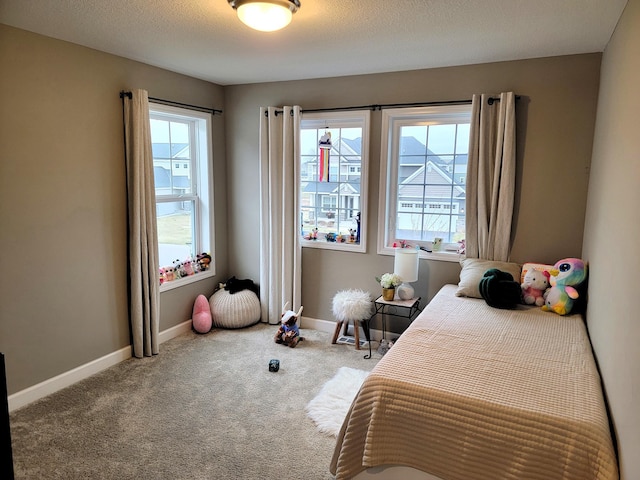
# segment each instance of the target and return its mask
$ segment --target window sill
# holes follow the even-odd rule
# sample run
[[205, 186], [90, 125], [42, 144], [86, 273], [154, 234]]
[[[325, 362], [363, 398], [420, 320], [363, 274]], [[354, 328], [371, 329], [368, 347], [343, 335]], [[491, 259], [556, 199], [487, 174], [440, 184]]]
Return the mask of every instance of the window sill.
[[[420, 250], [419, 257], [421, 259], [436, 261], [450, 262], [455, 263], [459, 263], [466, 258], [464, 254], [460, 254], [453, 250], [446, 250], [435, 252], [427, 252], [423, 250]], [[387, 247], [380, 250], [377, 254], [393, 256], [395, 255], [395, 249]]]
[[350, 243], [328, 242], [325, 240], [319, 240], [313, 241], [301, 239], [301, 246], [304, 248], [313, 248], [322, 249], [343, 251], [350, 252], [365, 253], [366, 251], [365, 246], [362, 244]]
[[459, 254], [455, 251], [428, 252], [421, 251], [420, 258], [431, 260], [439, 261], [452, 262], [459, 263], [466, 258], [464, 254]]
[[192, 275], [175, 280], [163, 283], [159, 288], [160, 293], [194, 283], [204, 279], [214, 277], [216, 271], [210, 270], [206, 272], [202, 272]]

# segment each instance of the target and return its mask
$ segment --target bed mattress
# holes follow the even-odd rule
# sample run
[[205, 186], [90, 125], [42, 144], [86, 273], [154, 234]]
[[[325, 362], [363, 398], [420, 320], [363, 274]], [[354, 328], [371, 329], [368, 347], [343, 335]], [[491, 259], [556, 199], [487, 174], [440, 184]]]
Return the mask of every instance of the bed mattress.
[[490, 307], [482, 300], [455, 296], [456, 285], [446, 285], [434, 298], [370, 373], [353, 402], [339, 434], [330, 469], [338, 480], [351, 478], [367, 468], [385, 465], [402, 465], [414, 468], [446, 480], [551, 479], [581, 480], [592, 479], [613, 480], [619, 477], [599, 376], [581, 315], [561, 316], [532, 307], [522, 306], [515, 310], [501, 310]]

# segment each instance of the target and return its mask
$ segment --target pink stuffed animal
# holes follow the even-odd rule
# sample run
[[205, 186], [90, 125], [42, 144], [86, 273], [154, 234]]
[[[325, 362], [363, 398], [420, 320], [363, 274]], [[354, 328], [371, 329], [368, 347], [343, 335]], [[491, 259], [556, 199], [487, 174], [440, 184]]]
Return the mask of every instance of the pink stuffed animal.
[[524, 304], [541, 306], [545, 304], [544, 294], [549, 287], [550, 272], [546, 271], [542, 271], [534, 269], [527, 270], [521, 285]]
[[192, 315], [192, 328], [198, 333], [208, 333], [212, 327], [212, 316], [209, 302], [205, 296], [201, 294], [195, 299]]

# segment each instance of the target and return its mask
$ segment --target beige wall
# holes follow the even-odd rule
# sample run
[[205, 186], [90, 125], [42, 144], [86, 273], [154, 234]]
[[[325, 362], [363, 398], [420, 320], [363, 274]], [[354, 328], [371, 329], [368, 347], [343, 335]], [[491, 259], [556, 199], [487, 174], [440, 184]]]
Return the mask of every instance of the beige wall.
[[637, 301], [640, 267], [638, 240], [640, 236], [640, 136], [638, 127], [640, 71], [640, 0], [630, 0], [603, 57], [601, 80], [584, 238], [584, 257], [590, 264], [589, 298], [587, 316], [589, 331], [602, 375], [617, 438], [622, 480], [640, 479], [640, 347], [640, 317]]
[[[298, 104], [304, 109], [392, 103], [468, 99], [475, 93], [494, 93], [513, 90], [522, 97], [517, 106], [518, 182], [515, 229], [512, 260], [519, 262], [530, 261], [553, 262], [564, 257], [581, 255], [583, 226], [599, 79], [600, 54], [583, 55], [361, 76], [234, 86], [225, 88], [228, 112], [225, 116], [229, 182], [229, 235], [234, 246], [230, 252], [230, 270], [241, 276], [259, 279], [259, 242], [256, 232], [259, 226], [258, 137], [258, 110], [260, 106]], [[374, 277], [392, 269], [393, 258], [376, 254], [381, 114], [377, 111], [372, 113], [370, 159], [368, 241], [366, 254], [338, 252], [303, 248], [303, 302], [306, 316], [331, 320], [331, 298], [338, 289], [353, 287], [362, 288], [375, 294], [379, 292]], [[458, 282], [459, 264], [422, 260], [416, 288], [424, 298], [431, 298], [444, 283]]]
[[[6, 354], [9, 394], [14, 393], [129, 345], [126, 277], [126, 194], [121, 101], [118, 94], [122, 89], [145, 88], [151, 96], [216, 108], [224, 108], [224, 92], [222, 87], [79, 46], [0, 25], [0, 251], [3, 273], [0, 277], [0, 350]], [[215, 116], [213, 123], [217, 247], [215, 258], [219, 275], [226, 275], [226, 200], [223, 116]], [[214, 278], [161, 294], [161, 331], [191, 318], [192, 301], [198, 293], [211, 294], [218, 279]]]

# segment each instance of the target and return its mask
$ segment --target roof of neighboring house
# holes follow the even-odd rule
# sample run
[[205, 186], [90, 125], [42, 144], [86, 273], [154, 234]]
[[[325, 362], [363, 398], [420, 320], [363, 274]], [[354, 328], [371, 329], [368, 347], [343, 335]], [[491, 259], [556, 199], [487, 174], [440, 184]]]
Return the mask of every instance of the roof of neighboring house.
[[414, 137], [412, 136], [403, 136], [400, 140], [400, 155], [419, 155], [424, 156], [425, 154], [430, 155], [434, 153], [427, 149], [425, 145]]
[[360, 194], [360, 183], [344, 182], [340, 183], [334, 182], [308, 182], [302, 190], [305, 193], [312, 193], [325, 194], [338, 193], [338, 189], [342, 184], [342, 193], [348, 193], [352, 194], [355, 193]]
[[[405, 180], [401, 184], [398, 189], [399, 198], [423, 198], [424, 194], [424, 184], [429, 185], [429, 198], [451, 198], [451, 175], [443, 165], [437, 165], [429, 160], [427, 167], [423, 166], [419, 168]], [[460, 198], [466, 195], [465, 185], [455, 184], [453, 195], [454, 198]], [[456, 169], [456, 174], [461, 171]]]
[[189, 159], [189, 143], [152, 143], [152, 149], [153, 157], [159, 159]]
[[190, 187], [190, 179], [186, 176], [173, 176], [173, 186], [171, 182], [172, 180], [171, 175], [169, 170], [159, 166], [154, 166], [154, 180], [155, 188], [171, 188], [172, 186], [175, 188], [185, 189]]
[[[337, 142], [334, 142], [330, 151], [331, 157], [332, 159], [337, 158], [341, 158], [341, 163], [360, 162], [361, 142], [362, 142], [361, 138], [351, 139], [340, 138]], [[313, 151], [301, 154], [303, 163], [317, 163], [318, 152], [317, 148]]]
[[357, 137], [359, 138], [353, 139], [341, 138], [343, 144], [347, 146], [352, 152], [352, 154], [359, 155], [360, 155], [361, 151], [362, 140], [361, 137]]

